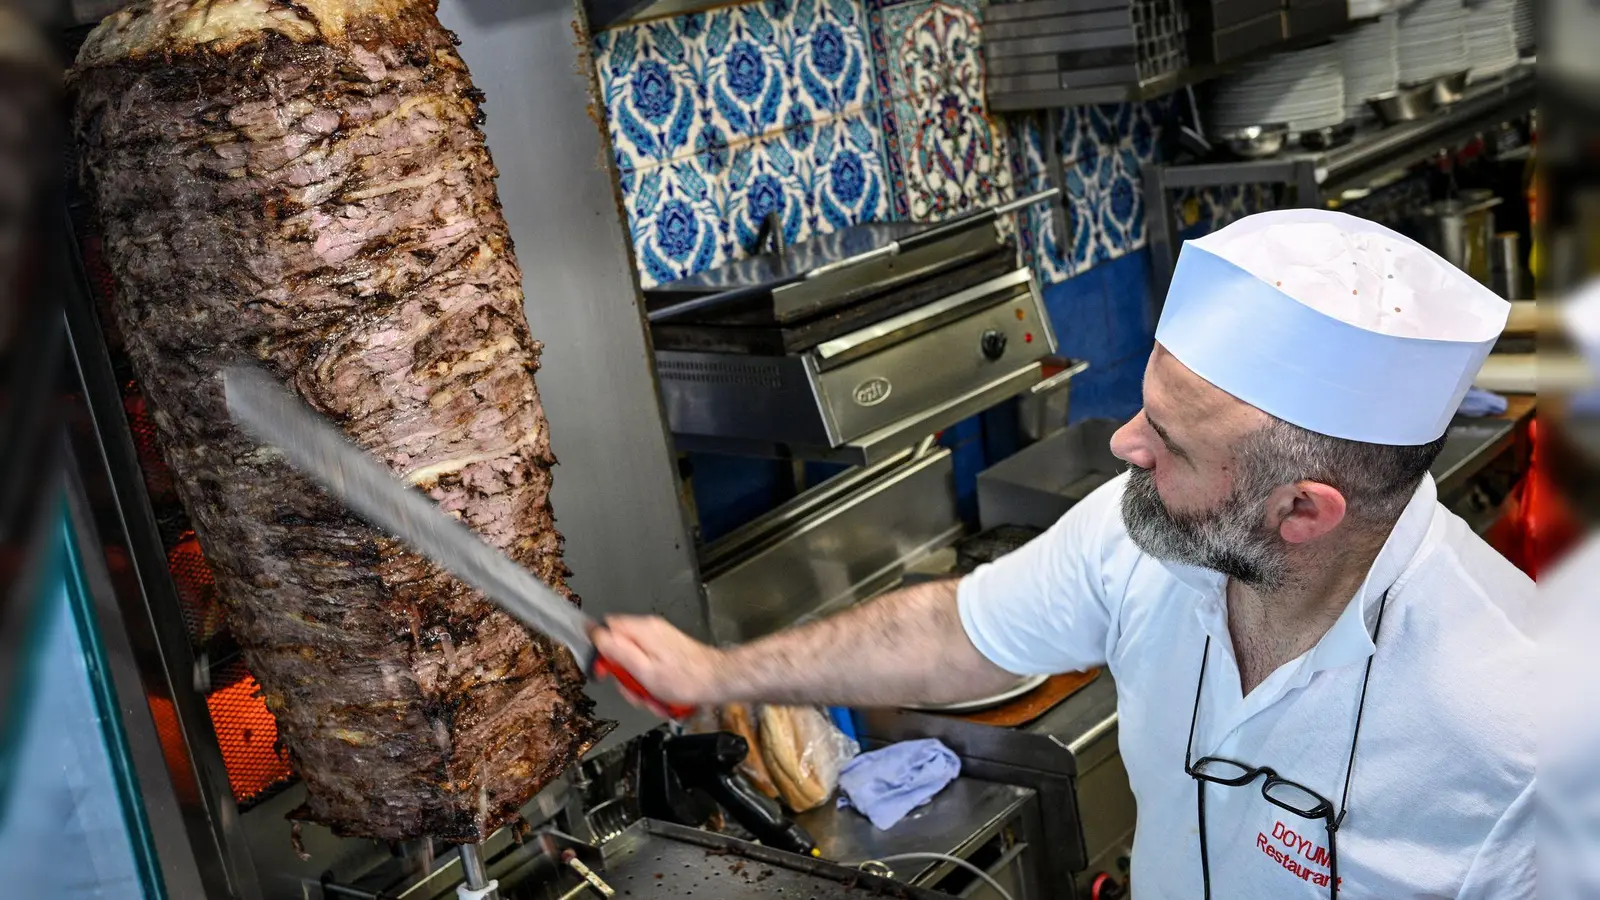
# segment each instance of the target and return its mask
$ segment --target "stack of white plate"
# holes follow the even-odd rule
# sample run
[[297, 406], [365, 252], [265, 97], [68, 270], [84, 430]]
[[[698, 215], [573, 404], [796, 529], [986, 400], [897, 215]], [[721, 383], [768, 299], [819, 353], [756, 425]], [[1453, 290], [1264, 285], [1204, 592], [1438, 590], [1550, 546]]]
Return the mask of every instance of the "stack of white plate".
[[1513, 22], [1515, 0], [1488, 0], [1467, 10], [1465, 27], [1471, 66], [1470, 80], [1475, 82], [1490, 79], [1517, 66], [1519, 59]]
[[1465, 10], [1461, 0], [1419, 0], [1415, 5], [1399, 12], [1398, 39], [1399, 82], [1403, 85], [1412, 85], [1467, 71], [1471, 67], [1465, 32]]
[[1513, 19], [1516, 47], [1523, 53], [1529, 53], [1535, 49], [1536, 41], [1536, 31], [1534, 15], [1534, 0], [1515, 0], [1514, 4]]
[[1389, 14], [1374, 22], [1358, 26], [1337, 38], [1344, 84], [1344, 100], [1347, 119], [1365, 116], [1367, 99], [1394, 91], [1398, 85], [1399, 69], [1397, 53], [1398, 19], [1395, 14]]
[[1276, 54], [1246, 66], [1217, 82], [1211, 105], [1211, 128], [1214, 134], [1225, 135], [1253, 126], [1284, 126], [1292, 133], [1317, 130], [1341, 124], [1345, 119], [1344, 83], [1338, 45], [1329, 43], [1315, 47]]

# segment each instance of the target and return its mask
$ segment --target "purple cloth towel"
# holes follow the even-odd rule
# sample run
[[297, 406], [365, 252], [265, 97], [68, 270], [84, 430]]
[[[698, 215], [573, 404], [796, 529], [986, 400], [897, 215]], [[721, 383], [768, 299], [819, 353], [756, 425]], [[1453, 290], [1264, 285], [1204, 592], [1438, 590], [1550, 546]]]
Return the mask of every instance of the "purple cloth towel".
[[1458, 409], [1458, 414], [1465, 416], [1478, 417], [1503, 414], [1509, 406], [1505, 397], [1495, 393], [1475, 387], [1471, 387], [1464, 397]]
[[960, 774], [960, 760], [953, 752], [936, 739], [922, 739], [898, 743], [856, 756], [841, 771], [839, 779], [841, 794], [839, 805], [855, 808], [868, 818], [877, 829], [888, 830], [914, 809], [925, 804]]

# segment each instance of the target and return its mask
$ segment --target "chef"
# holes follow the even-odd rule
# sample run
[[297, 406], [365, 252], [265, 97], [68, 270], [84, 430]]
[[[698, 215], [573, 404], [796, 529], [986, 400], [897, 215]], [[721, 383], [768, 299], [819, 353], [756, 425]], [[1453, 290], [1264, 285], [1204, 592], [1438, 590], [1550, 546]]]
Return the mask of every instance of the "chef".
[[709, 648], [657, 618], [609, 618], [595, 644], [663, 700], [712, 705], [736, 700], [881, 706], [985, 697], [1025, 676], [1106, 666], [1117, 682], [1121, 750], [1138, 806], [1130, 882], [1137, 898], [1510, 898], [1533, 897], [1532, 583], [1440, 504], [1430, 472], [1450, 419], [1507, 318], [1509, 305], [1425, 248], [1381, 226], [1333, 211], [1279, 211], [1250, 216], [1183, 247], [1145, 371], [1142, 411], [1115, 434], [1111, 447], [1130, 469], [1075, 506], [1039, 539], [962, 579], [912, 586], [834, 616], [737, 647]]

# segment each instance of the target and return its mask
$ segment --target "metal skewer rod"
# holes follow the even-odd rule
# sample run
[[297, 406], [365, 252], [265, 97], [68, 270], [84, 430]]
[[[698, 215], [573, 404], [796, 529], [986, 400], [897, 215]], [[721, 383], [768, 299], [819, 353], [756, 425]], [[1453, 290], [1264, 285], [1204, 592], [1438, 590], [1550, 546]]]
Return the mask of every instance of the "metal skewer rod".
[[458, 897], [471, 897], [475, 900], [498, 900], [497, 883], [489, 879], [482, 857], [480, 845], [473, 843], [458, 844], [458, 854], [462, 865], [463, 879], [463, 888], [457, 891]]
[[998, 216], [1007, 214], [1045, 200], [1052, 199], [1061, 193], [1061, 187], [1052, 187], [1047, 189], [1000, 205], [994, 208], [994, 213]]
[[1003, 216], [1033, 204], [1054, 198], [1060, 193], [1060, 187], [1052, 187], [1042, 191], [986, 209], [944, 221], [926, 230], [889, 243], [873, 250], [815, 268], [806, 274], [806, 279], [813, 279], [869, 261], [898, 255], [904, 252], [992, 222]]
[[487, 883], [487, 876], [479, 846], [475, 844], [459, 844], [458, 851], [462, 863], [464, 879], [468, 887], [475, 889], [482, 889]]

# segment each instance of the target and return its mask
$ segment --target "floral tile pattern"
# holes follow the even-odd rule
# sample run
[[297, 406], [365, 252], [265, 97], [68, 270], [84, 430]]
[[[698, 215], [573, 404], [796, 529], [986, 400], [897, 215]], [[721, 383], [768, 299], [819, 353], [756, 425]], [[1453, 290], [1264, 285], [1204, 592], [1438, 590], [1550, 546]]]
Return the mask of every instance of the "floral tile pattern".
[[977, 0], [913, 0], [889, 4], [874, 2], [868, 13], [883, 117], [883, 133], [895, 190], [896, 215], [924, 221], [938, 220], [1012, 197], [1011, 153], [1005, 130], [987, 114], [981, 19]]
[[[1062, 202], [1065, 208], [1066, 236], [1056, 236], [1054, 218], [1042, 209], [1030, 214], [1024, 222], [1025, 252], [1046, 284], [1058, 281], [1142, 248], [1148, 242], [1142, 178], [1143, 167], [1159, 160], [1164, 125], [1174, 116], [1172, 97], [1143, 103], [1086, 106], [1061, 109], [1057, 115], [1056, 148], [1061, 156], [1064, 173]], [[1045, 145], [1047, 126], [1043, 113], [1012, 119], [1011, 132], [1018, 149], [1014, 167], [1018, 185], [1042, 188], [1050, 183]]]
[[855, 0], [768, 0], [600, 32], [595, 38], [595, 54], [636, 255], [646, 287], [688, 275], [750, 253], [763, 217], [777, 212], [788, 241], [888, 215], [888, 197], [863, 13]]
[[[595, 37], [595, 52], [638, 265], [646, 287], [693, 273], [752, 253], [764, 217], [776, 213], [786, 242], [798, 241], [864, 221], [892, 218], [933, 221], [1051, 186], [1046, 140], [1053, 141], [1063, 163], [1063, 234], [1053, 211], [1042, 203], [1014, 217], [1022, 253], [1045, 284], [1060, 281], [1144, 247], [1148, 238], [1141, 172], [1161, 155], [1162, 132], [1177, 115], [1181, 94], [1146, 103], [1074, 107], [1055, 112], [992, 117], [986, 109], [981, 0], [760, 0], [604, 32]], [[1178, 194], [1173, 205], [1179, 227], [1218, 226], [1271, 204], [1270, 191], [1236, 188]]]
[[[1051, 206], [1047, 204], [1035, 204], [1017, 215], [1019, 248], [1024, 262], [1033, 268], [1041, 282], [1047, 284], [1062, 281], [1072, 274], [1063, 255], [1063, 248], [1055, 232], [1055, 219]], [[1039, 114], [1021, 114], [1008, 117], [1009, 137], [1015, 151], [1012, 161], [1014, 183], [1019, 194], [1033, 193], [1047, 189], [1051, 184], [1046, 150], [1044, 117]]]

